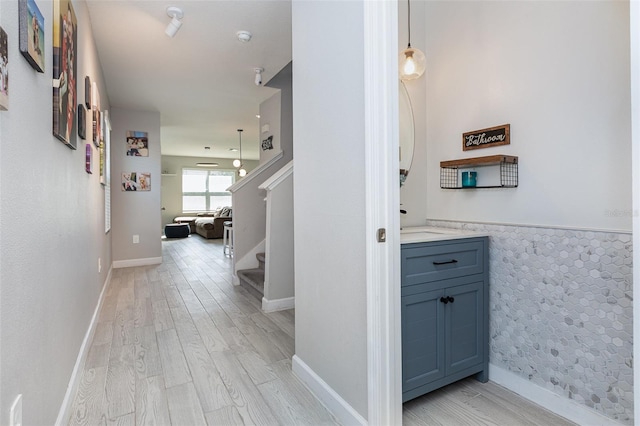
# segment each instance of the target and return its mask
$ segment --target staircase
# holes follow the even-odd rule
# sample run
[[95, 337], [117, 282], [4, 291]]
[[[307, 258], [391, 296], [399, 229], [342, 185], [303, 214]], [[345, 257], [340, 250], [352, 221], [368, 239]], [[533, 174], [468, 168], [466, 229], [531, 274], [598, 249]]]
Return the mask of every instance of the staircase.
[[265, 264], [265, 253], [257, 253], [256, 256], [259, 264], [258, 268], [239, 270], [237, 271], [237, 275], [242, 286], [247, 289], [253, 294], [260, 299], [262, 299], [264, 292]]

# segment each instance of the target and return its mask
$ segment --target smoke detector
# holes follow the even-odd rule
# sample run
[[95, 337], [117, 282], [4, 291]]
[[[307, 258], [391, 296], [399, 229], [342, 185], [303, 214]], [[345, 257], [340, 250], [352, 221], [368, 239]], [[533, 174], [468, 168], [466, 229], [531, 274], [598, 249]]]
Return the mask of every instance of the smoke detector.
[[241, 42], [246, 43], [250, 41], [252, 37], [252, 35], [249, 31], [243, 30], [236, 32], [237, 39]]

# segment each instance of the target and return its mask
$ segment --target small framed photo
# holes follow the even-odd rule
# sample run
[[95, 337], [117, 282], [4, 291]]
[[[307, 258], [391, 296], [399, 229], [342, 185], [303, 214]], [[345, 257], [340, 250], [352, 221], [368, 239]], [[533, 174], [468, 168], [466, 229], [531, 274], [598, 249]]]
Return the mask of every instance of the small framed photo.
[[8, 111], [9, 95], [9, 86], [8, 63], [8, 41], [6, 32], [0, 27], [0, 110]]
[[147, 172], [122, 172], [122, 178], [121, 185], [122, 191], [151, 191], [151, 174]]
[[126, 156], [132, 156], [147, 157], [149, 156], [148, 145], [148, 133], [140, 131], [126, 131]]
[[90, 142], [86, 144], [85, 153], [85, 170], [88, 174], [92, 174], [92, 154], [93, 148]]
[[43, 73], [45, 69], [45, 60], [44, 56], [45, 42], [45, 19], [34, 0], [19, 0], [19, 49], [22, 54], [30, 65], [38, 72]]

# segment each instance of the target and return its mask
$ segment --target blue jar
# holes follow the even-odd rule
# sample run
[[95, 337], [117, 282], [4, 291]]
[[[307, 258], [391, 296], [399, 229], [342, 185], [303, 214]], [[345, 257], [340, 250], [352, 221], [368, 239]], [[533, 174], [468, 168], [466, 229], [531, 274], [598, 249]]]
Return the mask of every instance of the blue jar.
[[475, 171], [464, 171], [466, 172], [462, 172], [462, 187], [476, 187], [477, 179], [477, 172]]

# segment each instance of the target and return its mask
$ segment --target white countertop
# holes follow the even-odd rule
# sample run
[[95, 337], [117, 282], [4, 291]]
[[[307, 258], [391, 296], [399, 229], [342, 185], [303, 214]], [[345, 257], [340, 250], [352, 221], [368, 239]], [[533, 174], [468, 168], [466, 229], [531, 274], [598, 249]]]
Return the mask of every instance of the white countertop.
[[488, 236], [488, 233], [476, 232], [472, 231], [437, 227], [421, 226], [423, 227], [409, 227], [401, 229], [401, 244], [414, 243], [449, 240], [465, 238]]

